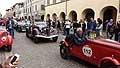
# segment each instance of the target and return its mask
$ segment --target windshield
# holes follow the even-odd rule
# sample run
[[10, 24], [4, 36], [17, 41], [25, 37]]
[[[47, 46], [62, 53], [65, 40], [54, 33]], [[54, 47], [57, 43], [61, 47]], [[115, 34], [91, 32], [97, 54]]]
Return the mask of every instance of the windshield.
[[35, 25], [47, 26], [46, 22], [35, 22]]

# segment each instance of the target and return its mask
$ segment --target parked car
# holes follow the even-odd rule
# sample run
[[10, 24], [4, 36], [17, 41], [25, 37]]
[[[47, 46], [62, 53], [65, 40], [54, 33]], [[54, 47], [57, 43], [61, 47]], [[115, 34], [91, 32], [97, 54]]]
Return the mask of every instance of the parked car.
[[90, 39], [85, 41], [82, 45], [75, 45], [74, 40], [72, 36], [72, 35], [68, 37], [67, 36], [65, 40], [60, 42], [60, 54], [63, 59], [67, 59], [71, 57], [72, 56], [73, 56], [88, 62], [102, 68], [120, 68], [120, 43], [112, 40], [101, 38]]
[[35, 43], [37, 43], [41, 40], [45, 40], [43, 39], [48, 40], [53, 40], [51, 41], [56, 42], [58, 38], [57, 31], [57, 30], [51, 27], [49, 28], [47, 27], [47, 23], [46, 22], [42, 22], [38, 21], [40, 22], [35, 22], [34, 25], [32, 25], [27, 28], [26, 29], [26, 35], [28, 38], [32, 38]]
[[16, 31], [21, 32], [25, 32], [26, 30], [26, 26], [27, 28], [30, 24], [30, 21], [18, 21], [15, 26], [17, 27], [15, 27]]
[[13, 39], [11, 35], [7, 32], [7, 30], [0, 27], [0, 48], [4, 48], [6, 51], [10, 52], [12, 49]]

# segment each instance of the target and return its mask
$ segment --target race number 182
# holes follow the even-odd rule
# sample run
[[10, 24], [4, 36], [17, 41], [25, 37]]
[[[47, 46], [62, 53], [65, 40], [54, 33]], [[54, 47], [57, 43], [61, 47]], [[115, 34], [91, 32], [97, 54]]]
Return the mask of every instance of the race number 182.
[[86, 46], [85, 45], [82, 49], [84, 55], [90, 57], [92, 56], [92, 49], [90, 47]]

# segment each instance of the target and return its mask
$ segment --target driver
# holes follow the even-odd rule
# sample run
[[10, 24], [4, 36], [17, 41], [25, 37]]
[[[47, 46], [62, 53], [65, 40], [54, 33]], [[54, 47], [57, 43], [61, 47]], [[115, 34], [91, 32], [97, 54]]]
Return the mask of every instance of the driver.
[[77, 28], [76, 32], [73, 37], [74, 37], [74, 43], [77, 45], [82, 45], [87, 39], [84, 33], [83, 32], [82, 28]]

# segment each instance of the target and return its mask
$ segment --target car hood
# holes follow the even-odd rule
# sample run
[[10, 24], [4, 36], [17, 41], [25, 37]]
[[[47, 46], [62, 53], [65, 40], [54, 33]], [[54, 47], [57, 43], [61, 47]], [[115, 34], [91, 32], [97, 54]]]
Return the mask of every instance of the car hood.
[[105, 46], [115, 48], [119, 48], [120, 50], [120, 43], [116, 41], [108, 39], [100, 38], [92, 40], [88, 40], [93, 43], [99, 44]]

